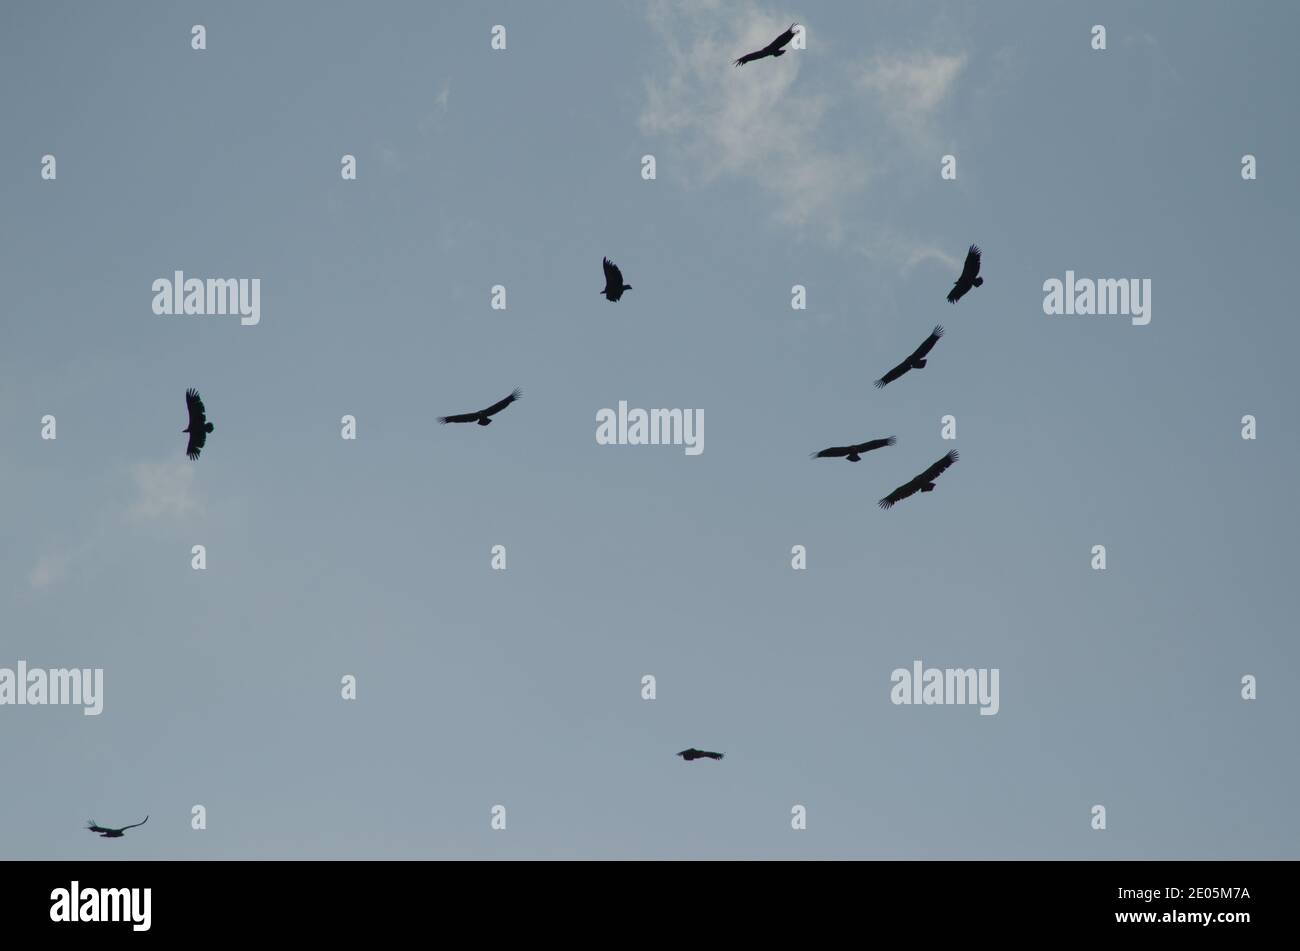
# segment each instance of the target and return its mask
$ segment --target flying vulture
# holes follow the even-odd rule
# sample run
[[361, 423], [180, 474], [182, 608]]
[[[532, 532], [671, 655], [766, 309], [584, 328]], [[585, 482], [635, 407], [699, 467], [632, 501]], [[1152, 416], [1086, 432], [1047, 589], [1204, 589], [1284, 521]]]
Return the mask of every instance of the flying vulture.
[[701, 758], [709, 758], [715, 760], [721, 760], [724, 756], [724, 754], [716, 752], [705, 751], [693, 748], [689, 748], [678, 753], [676, 755], [681, 756], [686, 761], [690, 761]]
[[981, 287], [984, 280], [978, 276], [981, 264], [981, 249], [975, 245], [970, 245], [962, 273], [947, 296], [948, 302], [955, 303], [973, 287]]
[[510, 395], [489, 407], [481, 411], [443, 417], [438, 418], [441, 424], [452, 423], [463, 423], [476, 422], [481, 426], [488, 426], [491, 422], [490, 417], [496, 414], [521, 397], [521, 390], [516, 388]]
[[214, 430], [213, 424], [206, 421], [205, 406], [198, 392], [191, 388], [186, 390], [186, 401], [189, 418], [189, 425], [181, 432], [189, 434], [189, 439], [186, 451], [187, 457], [192, 460], [197, 459], [206, 442], [206, 436]]
[[896, 445], [896, 437], [892, 437], [873, 439], [861, 444], [838, 447], [830, 447], [814, 454], [811, 458], [823, 458], [846, 457], [851, 462], [860, 461], [861, 454], [873, 450], [887, 446]]
[[137, 827], [146, 823], [149, 819], [148, 814], [145, 819], [138, 823], [115, 829], [98, 826], [93, 819], [89, 821], [87, 829], [100, 835], [101, 837], [110, 838], [122, 837], [127, 829]]
[[909, 357], [886, 373], [883, 377], [875, 381], [875, 387], [881, 388], [913, 369], [920, 369], [925, 367], [927, 363], [926, 356], [944, 334], [943, 326], [936, 326], [931, 334]]
[[958, 452], [954, 450], [929, 467], [925, 471], [894, 490], [878, 503], [881, 509], [889, 509], [897, 502], [907, 498], [918, 492], [931, 492], [935, 487], [935, 479], [958, 460]]
[[631, 285], [623, 283], [623, 277], [620, 269], [606, 257], [602, 260], [606, 284], [605, 288], [599, 292], [605, 296], [608, 301], [615, 302], [620, 299], [624, 291], [633, 289]]
[[795, 34], [795, 24], [792, 23], [788, 29], [769, 44], [760, 50], [745, 54], [734, 62], [733, 66], [740, 66], [752, 61], [769, 56], [776, 57], [784, 55], [787, 51], [782, 48], [791, 42]]

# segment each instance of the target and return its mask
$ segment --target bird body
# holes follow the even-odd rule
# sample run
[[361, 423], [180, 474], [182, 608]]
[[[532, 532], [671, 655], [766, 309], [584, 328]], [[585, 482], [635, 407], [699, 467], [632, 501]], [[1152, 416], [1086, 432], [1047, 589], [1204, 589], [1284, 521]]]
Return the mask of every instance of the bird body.
[[860, 462], [861, 454], [870, 451], [887, 446], [896, 445], [896, 436], [889, 437], [870, 440], [863, 443], [849, 446], [831, 447], [813, 454], [812, 458], [846, 458], [851, 462]]
[[133, 828], [144, 825], [150, 816], [146, 815], [145, 819], [138, 823], [115, 829], [98, 826], [93, 819], [89, 821], [87, 829], [100, 835], [100, 837], [111, 838], [123, 837], [124, 833], [127, 829]]
[[953, 450], [928, 468], [922, 473], [897, 488], [877, 503], [881, 509], [889, 509], [897, 502], [907, 498], [919, 492], [929, 492], [935, 489], [935, 480], [948, 468], [958, 460], [958, 452]]
[[186, 390], [186, 401], [189, 420], [189, 425], [181, 432], [190, 436], [186, 450], [187, 457], [192, 460], [199, 458], [200, 453], [206, 442], [206, 436], [214, 431], [214, 425], [206, 420], [206, 412], [204, 404], [197, 390], [191, 388]]
[[906, 359], [886, 373], [883, 377], [875, 381], [874, 385], [878, 388], [882, 388], [913, 369], [923, 369], [927, 364], [926, 357], [944, 333], [943, 326], [936, 326], [929, 337]]
[[610, 302], [617, 302], [621, 297], [624, 291], [633, 289], [631, 285], [625, 284], [621, 270], [611, 261], [607, 257], [602, 259], [606, 285], [600, 293]]
[[488, 426], [491, 422], [490, 417], [500, 412], [513, 402], [521, 398], [521, 390], [517, 387], [510, 395], [487, 408], [479, 411], [443, 417], [439, 417], [439, 423], [443, 424], [452, 423], [465, 423], [474, 422], [481, 426]]
[[690, 748], [675, 754], [681, 757], [686, 761], [691, 761], [701, 758], [707, 758], [715, 760], [721, 760], [725, 754]]
[[983, 278], [978, 276], [981, 264], [982, 252], [978, 246], [972, 244], [968, 250], [962, 273], [947, 296], [948, 302], [955, 303], [972, 288], [982, 286]]
[[775, 58], [783, 55], [787, 52], [783, 47], [790, 43], [794, 36], [796, 24], [792, 23], [789, 28], [764, 48], [744, 55], [734, 61], [733, 66], [740, 66], [758, 59], [770, 56]]

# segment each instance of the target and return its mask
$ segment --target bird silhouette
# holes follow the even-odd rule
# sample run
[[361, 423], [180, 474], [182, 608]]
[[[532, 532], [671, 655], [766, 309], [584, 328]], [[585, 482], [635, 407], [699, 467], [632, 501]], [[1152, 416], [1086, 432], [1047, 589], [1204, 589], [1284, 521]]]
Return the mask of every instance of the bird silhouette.
[[122, 837], [127, 829], [133, 828], [144, 825], [150, 816], [146, 815], [145, 819], [138, 823], [115, 829], [98, 826], [93, 819], [89, 820], [87, 829], [100, 835], [100, 837], [111, 838]]
[[510, 395], [489, 407], [480, 411], [449, 416], [439, 418], [440, 424], [455, 423], [464, 423], [475, 422], [482, 426], [488, 426], [491, 422], [490, 417], [500, 412], [513, 402], [521, 398], [521, 390], [517, 387]]
[[206, 420], [206, 413], [204, 404], [197, 390], [191, 388], [186, 390], [186, 401], [189, 418], [189, 424], [182, 432], [189, 435], [186, 453], [189, 459], [196, 460], [205, 444], [207, 435], [214, 431], [214, 425]]

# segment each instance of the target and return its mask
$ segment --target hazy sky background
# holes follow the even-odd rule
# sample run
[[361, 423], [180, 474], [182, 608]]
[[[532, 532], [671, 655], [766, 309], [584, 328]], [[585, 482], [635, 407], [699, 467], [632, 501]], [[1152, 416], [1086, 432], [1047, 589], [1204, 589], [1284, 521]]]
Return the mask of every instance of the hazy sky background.
[[[1297, 8], [1286, 4], [763, 3], [22, 3], [0, 7], [1, 591], [0, 665], [104, 667], [105, 709], [0, 706], [0, 856], [21, 858], [568, 857], [1154, 858], [1297, 857], [1296, 432]], [[189, 276], [262, 278], [262, 321], [153, 315], [151, 282], [179, 268]], [[1070, 269], [1080, 276], [1152, 279], [1152, 322], [1044, 316], [1042, 283]], [[1001, 712], [890, 704], [890, 671], [925, 664], [1000, 668]], [[618, 405], [704, 409], [706, 451], [596, 445], [595, 412]], [[880, 512], [876, 500], [954, 447], [962, 456], [933, 492]], [[216, 429], [198, 463], [184, 459], [185, 387], [200, 389]], [[943, 301], [969, 242], [983, 246], [985, 284], [953, 307]], [[436, 416], [486, 407], [518, 385], [525, 397], [488, 427], [438, 427]], [[949, 330], [924, 371], [871, 388], [940, 322]], [[808, 50], [731, 68], [795, 20], [807, 26]], [[899, 443], [854, 465], [808, 453], [892, 433]], [[600, 298], [602, 254], [618, 261], [634, 290], [614, 305]], [[672, 754], [690, 745], [726, 751], [725, 761], [685, 764]], [[109, 842], [81, 826], [138, 822], [149, 824]], [[358, 181], [340, 180], [342, 154], [358, 156]], [[191, 24], [207, 25], [208, 50], [190, 50]], [[1259, 700], [1240, 699], [1242, 675], [1259, 677]], [[939, 179], [943, 154], [957, 155], [958, 181]], [[1108, 570], [1089, 569], [1092, 545], [1108, 546]], [[1092, 24], [1108, 26], [1108, 50], [1090, 49]], [[808, 807], [808, 830], [790, 830], [792, 804]], [[489, 569], [494, 544], [508, 546], [508, 571]], [[1246, 152], [1258, 155], [1259, 181], [1240, 179]], [[208, 570], [190, 569], [191, 545], [207, 545]], [[657, 676], [658, 700], [640, 700], [641, 675]], [[339, 439], [342, 415], [358, 417], [358, 440]], [[57, 182], [39, 178], [44, 153], [58, 157]], [[790, 309], [791, 285], [808, 287], [808, 310]], [[792, 545], [808, 546], [808, 570], [790, 569]], [[1089, 828], [1093, 803], [1108, 808], [1108, 830]], [[488, 308], [496, 283], [508, 287], [508, 311]], [[58, 416], [58, 440], [39, 439], [45, 413]], [[344, 673], [358, 677], [358, 700], [339, 698]], [[942, 415], [957, 416], [957, 442], [940, 439]], [[193, 804], [207, 806], [208, 830], [190, 830]], [[488, 827], [495, 803], [508, 808], [506, 832]], [[1259, 439], [1239, 438], [1245, 413], [1258, 417]], [[644, 153], [657, 156], [657, 181], [639, 177]], [[488, 47], [496, 23], [507, 26], [508, 50]]]

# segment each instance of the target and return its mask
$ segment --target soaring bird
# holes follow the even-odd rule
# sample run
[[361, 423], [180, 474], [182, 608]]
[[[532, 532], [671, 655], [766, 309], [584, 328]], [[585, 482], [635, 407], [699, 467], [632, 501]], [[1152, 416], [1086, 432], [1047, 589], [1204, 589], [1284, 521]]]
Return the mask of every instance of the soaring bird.
[[127, 829], [138, 827], [146, 823], [149, 817], [147, 816], [142, 822], [115, 829], [98, 826], [93, 819], [89, 821], [87, 829], [98, 834], [102, 837], [109, 838], [113, 838], [122, 837]]
[[958, 460], [958, 452], [955, 449], [929, 467], [925, 471], [894, 490], [878, 502], [880, 509], [889, 509], [897, 502], [907, 498], [918, 492], [929, 492], [934, 490], [936, 478]]
[[788, 29], [769, 44], [760, 50], [748, 53], [736, 60], [733, 65], [738, 66], [743, 65], [749, 62], [769, 56], [776, 57], [784, 55], [787, 51], [781, 48], [791, 42], [795, 34], [795, 28], [797, 24], [792, 24]]
[[962, 273], [947, 296], [948, 302], [955, 303], [973, 287], [981, 287], [984, 280], [978, 276], [981, 264], [981, 252], [980, 248], [972, 244], [969, 248]]
[[186, 401], [189, 418], [189, 425], [181, 432], [189, 434], [189, 438], [186, 453], [188, 458], [192, 460], [197, 459], [206, 442], [206, 436], [214, 430], [213, 424], [206, 421], [205, 406], [198, 392], [191, 388], [186, 390]]
[[883, 377], [874, 382], [875, 387], [881, 388], [913, 369], [920, 369], [925, 367], [927, 363], [926, 357], [944, 333], [943, 326], [936, 326], [931, 334], [909, 357], [886, 373]]
[[873, 450], [887, 446], [896, 445], [896, 437], [890, 437], [874, 439], [855, 445], [828, 448], [813, 454], [812, 458], [823, 458], [846, 457], [851, 462], [860, 461], [861, 454]]
[[496, 414], [521, 397], [521, 390], [517, 387], [510, 395], [489, 407], [481, 411], [443, 417], [438, 418], [441, 424], [452, 423], [463, 423], [476, 422], [481, 426], [488, 426], [491, 422], [490, 417]]
[[606, 284], [605, 288], [599, 292], [605, 296], [608, 301], [615, 302], [620, 299], [624, 291], [633, 289], [631, 285], [623, 283], [623, 276], [620, 269], [606, 257], [602, 260]]
[[721, 760], [724, 756], [724, 754], [716, 752], [705, 751], [693, 748], [689, 748], [678, 753], [676, 755], [681, 756], [686, 761], [691, 761], [701, 758], [709, 758], [715, 760]]

